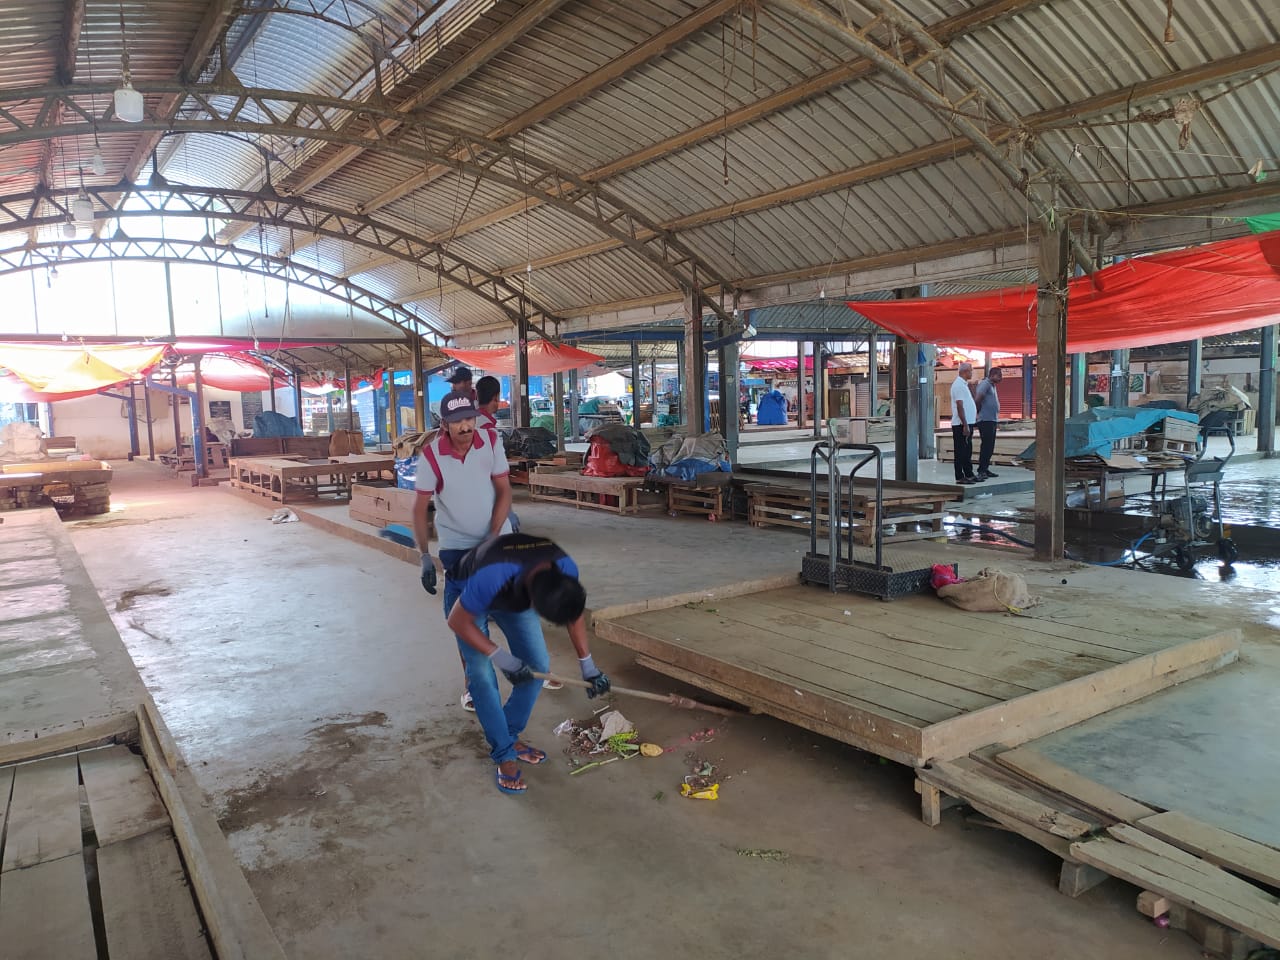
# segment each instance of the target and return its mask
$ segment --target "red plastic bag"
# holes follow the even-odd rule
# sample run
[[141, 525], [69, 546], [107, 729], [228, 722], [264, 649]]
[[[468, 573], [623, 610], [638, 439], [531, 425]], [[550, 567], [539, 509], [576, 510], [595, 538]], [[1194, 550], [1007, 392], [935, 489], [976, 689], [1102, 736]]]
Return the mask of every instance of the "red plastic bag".
[[614, 477], [644, 477], [648, 471], [646, 467], [630, 467], [622, 464], [618, 456], [605, 440], [594, 437], [590, 442], [590, 447], [585, 466], [582, 472], [584, 476], [613, 478]]
[[931, 582], [931, 586], [936, 590], [946, 585], [964, 582], [964, 578], [959, 577], [952, 565], [942, 564], [936, 564], [932, 566]]

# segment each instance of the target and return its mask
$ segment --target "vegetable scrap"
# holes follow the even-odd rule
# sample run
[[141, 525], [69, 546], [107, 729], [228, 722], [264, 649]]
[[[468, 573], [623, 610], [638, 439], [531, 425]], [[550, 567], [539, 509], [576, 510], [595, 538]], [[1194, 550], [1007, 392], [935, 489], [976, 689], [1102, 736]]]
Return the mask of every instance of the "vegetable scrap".
[[753, 858], [777, 862], [786, 862], [789, 858], [789, 854], [783, 851], [774, 849], [752, 849], [740, 848], [736, 851], [738, 856]]
[[[554, 729], [555, 735], [569, 738], [569, 743], [563, 752], [568, 756], [573, 775], [619, 760], [641, 755], [645, 746], [662, 751], [654, 745], [637, 743], [638, 735], [633, 724], [617, 710], [603, 712], [584, 723], [568, 718]], [[646, 756], [654, 755], [650, 751]]]
[[705, 800], [718, 800], [719, 783], [712, 784], [707, 788], [696, 790], [687, 783], [681, 784], [681, 795], [689, 798]]

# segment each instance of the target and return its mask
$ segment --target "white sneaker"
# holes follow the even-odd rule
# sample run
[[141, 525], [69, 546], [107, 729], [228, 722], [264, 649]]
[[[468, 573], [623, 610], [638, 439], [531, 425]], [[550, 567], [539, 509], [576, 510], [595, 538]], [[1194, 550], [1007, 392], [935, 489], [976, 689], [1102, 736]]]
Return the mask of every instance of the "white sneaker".
[[564, 684], [559, 681], [548, 679], [543, 681], [543, 688], [547, 690], [558, 690], [563, 689]]
[[460, 702], [461, 707], [466, 711], [475, 713], [475, 709], [472, 697], [469, 691], [464, 691], [461, 697]]

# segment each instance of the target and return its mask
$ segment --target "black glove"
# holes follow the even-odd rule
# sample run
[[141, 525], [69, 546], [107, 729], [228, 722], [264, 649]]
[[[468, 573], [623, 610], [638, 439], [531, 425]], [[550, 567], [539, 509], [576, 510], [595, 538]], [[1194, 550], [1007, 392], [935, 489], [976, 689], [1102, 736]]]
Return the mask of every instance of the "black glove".
[[583, 680], [587, 681], [593, 685], [586, 691], [589, 699], [606, 694], [610, 691], [611, 685], [608, 677], [595, 666], [592, 656], [588, 656], [579, 660]]
[[421, 582], [423, 587], [429, 594], [434, 595], [437, 593], [437, 572], [432, 558], [428, 552], [421, 555]]
[[504, 675], [513, 686], [536, 681], [537, 679], [528, 665], [501, 647], [497, 647], [490, 657], [491, 661]]

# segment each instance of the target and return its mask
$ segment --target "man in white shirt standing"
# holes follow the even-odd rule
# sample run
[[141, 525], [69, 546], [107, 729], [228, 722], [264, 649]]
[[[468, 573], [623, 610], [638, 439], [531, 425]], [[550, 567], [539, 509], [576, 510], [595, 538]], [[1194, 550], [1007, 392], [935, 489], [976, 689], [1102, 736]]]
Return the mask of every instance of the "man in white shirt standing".
[[[493, 430], [477, 426], [478, 411], [470, 394], [454, 390], [439, 403], [442, 428], [437, 437], [423, 447], [417, 462], [416, 487], [418, 494], [413, 509], [413, 529], [421, 557], [421, 584], [433, 596], [437, 591], [437, 573], [429, 549], [428, 505], [434, 497], [440, 560], [445, 573], [443, 597], [446, 618], [462, 590], [462, 584], [450, 572], [467, 552], [485, 541], [512, 532], [508, 518], [512, 497], [508, 466], [501, 440]], [[469, 691], [462, 694], [462, 707], [473, 710]], [[477, 624], [485, 632], [488, 624]]]
[[976, 405], [969, 383], [973, 372], [971, 362], [962, 362], [950, 390], [951, 408], [950, 414], [955, 453], [954, 470], [956, 483], [966, 485], [982, 482], [974, 474], [972, 459], [972, 442], [973, 428], [976, 418]]

